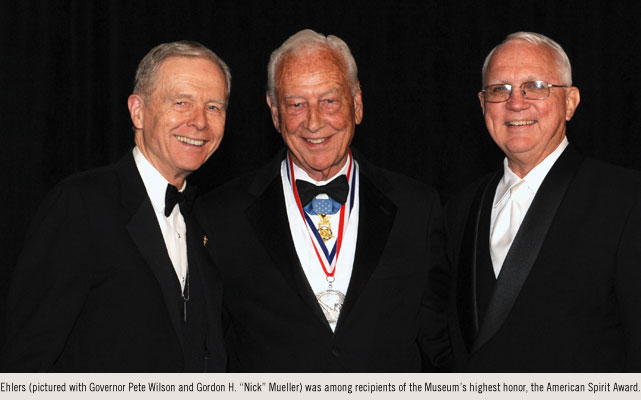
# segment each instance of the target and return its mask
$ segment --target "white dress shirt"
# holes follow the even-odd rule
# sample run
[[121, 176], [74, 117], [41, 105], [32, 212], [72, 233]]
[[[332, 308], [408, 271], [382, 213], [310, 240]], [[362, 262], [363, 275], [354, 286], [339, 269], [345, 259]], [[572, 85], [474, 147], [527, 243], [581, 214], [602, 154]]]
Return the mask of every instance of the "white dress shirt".
[[[184, 290], [188, 264], [187, 257], [186, 232], [186, 227], [184, 219], [177, 203], [169, 217], [165, 217], [165, 198], [168, 182], [152, 165], [144, 156], [137, 146], [133, 149], [134, 159], [139, 172], [142, 178], [146, 191], [151, 202], [163, 236], [168, 254], [171, 260], [182, 289]], [[184, 190], [186, 186], [186, 180], [183, 186], [180, 191]]]
[[[297, 254], [306, 277], [313, 291], [316, 295], [328, 289], [329, 283], [314, 249], [313, 241], [307, 226], [300, 213], [288, 177], [288, 157], [281, 163], [281, 176], [289, 225]], [[341, 250], [335, 265], [336, 270], [334, 276], [333, 289], [346, 294], [351, 276], [356, 246], [359, 214], [359, 186], [358, 165], [354, 160], [354, 167], [352, 172], [355, 176], [354, 187], [352, 187], [352, 179], [348, 179], [350, 187], [348, 194], [345, 216], [346, 220]], [[294, 180], [303, 180], [318, 185], [324, 185], [339, 175], [348, 173], [349, 159], [341, 170], [332, 177], [325, 181], [315, 181], [303, 170], [294, 164]], [[340, 216], [340, 211], [327, 217], [329, 218], [334, 238], [324, 243], [330, 253], [337, 240]], [[309, 215], [315, 225], [309, 229], [317, 229], [320, 217], [316, 215]], [[354, 206], [349, 214], [349, 204], [352, 191], [355, 191]], [[330, 327], [334, 330], [336, 323], [330, 323]], [[322, 255], [322, 250], [318, 250]]]
[[[541, 184], [556, 161], [569, 144], [567, 138], [564, 138], [557, 148], [535, 167], [525, 176], [521, 178], [517, 175], [509, 168], [507, 156], [504, 160], [504, 174], [497, 187], [494, 198], [491, 216], [490, 233], [491, 237], [497, 217], [500, 212], [506, 205], [510, 199], [510, 189], [523, 179], [527, 188], [528, 195], [521, 205], [522, 212], [519, 228]], [[503, 262], [501, 261], [499, 265], [493, 264], [495, 278], [499, 275]]]

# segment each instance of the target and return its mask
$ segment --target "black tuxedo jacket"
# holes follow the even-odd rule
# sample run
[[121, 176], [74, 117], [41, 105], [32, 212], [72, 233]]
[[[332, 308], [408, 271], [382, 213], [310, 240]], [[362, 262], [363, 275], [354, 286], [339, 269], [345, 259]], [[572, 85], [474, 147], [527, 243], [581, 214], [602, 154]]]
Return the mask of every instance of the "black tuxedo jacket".
[[226, 362], [221, 329], [221, 283], [203, 248], [203, 235], [194, 218], [186, 219], [187, 228], [190, 299], [187, 306], [187, 322], [184, 321], [181, 288], [168, 255], [156, 217], [131, 153], [115, 164], [68, 178], [50, 192], [33, 221], [9, 291], [7, 314], [7, 340], [2, 356], [2, 369], [6, 371], [135, 372], [224, 370]]
[[453, 268], [449, 323], [457, 370], [463, 371], [528, 372], [600, 372], [641, 370], [641, 177], [639, 173], [581, 157], [570, 145], [555, 163], [540, 187], [506, 257], [498, 278], [494, 278], [489, 251], [490, 214], [496, 187], [503, 173], [496, 173], [477, 182], [447, 205], [448, 252]]
[[427, 354], [433, 364], [439, 363], [449, 352], [446, 324], [447, 281], [441, 222], [442, 214], [437, 193], [406, 177], [376, 168], [357, 157], [360, 168], [360, 210], [357, 245], [351, 278], [343, 307], [333, 333], [310, 287], [297, 256], [289, 227], [280, 173], [280, 164], [285, 155], [282, 151], [271, 163], [259, 170], [229, 183], [200, 200], [199, 217], [211, 243], [208, 248], [221, 274], [224, 288], [223, 303], [229, 319], [226, 337], [230, 371], [421, 371], [422, 354]]

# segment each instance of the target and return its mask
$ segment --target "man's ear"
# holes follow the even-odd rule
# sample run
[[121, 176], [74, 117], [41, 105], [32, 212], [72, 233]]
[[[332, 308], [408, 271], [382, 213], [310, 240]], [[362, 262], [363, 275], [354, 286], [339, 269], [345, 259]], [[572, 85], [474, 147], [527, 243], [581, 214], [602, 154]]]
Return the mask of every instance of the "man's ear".
[[273, 103], [269, 94], [270, 93], [266, 94], [266, 101], [270, 110], [272, 121], [276, 130], [280, 133], [281, 131], [280, 129], [279, 112], [277, 104]]
[[136, 94], [131, 94], [128, 99], [128, 108], [130, 113], [130, 117], [134, 126], [138, 130], [142, 130], [144, 125], [144, 101], [140, 95]]
[[580, 101], [580, 93], [578, 87], [567, 87], [566, 102], [566, 121], [570, 121], [574, 114], [577, 108]]
[[363, 118], [363, 112], [362, 93], [359, 82], [356, 83], [357, 88], [356, 93], [353, 97], [354, 104], [355, 122], [356, 125], [360, 124]]
[[483, 92], [478, 92], [478, 96], [480, 103], [480, 107], [481, 105], [483, 116], [485, 113], [485, 100]]

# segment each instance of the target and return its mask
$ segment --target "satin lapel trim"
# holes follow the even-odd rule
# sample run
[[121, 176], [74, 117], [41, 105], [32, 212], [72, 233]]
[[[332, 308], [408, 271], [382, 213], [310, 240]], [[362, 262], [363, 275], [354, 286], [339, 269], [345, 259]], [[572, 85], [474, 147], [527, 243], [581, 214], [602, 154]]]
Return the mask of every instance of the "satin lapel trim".
[[183, 321], [181, 316], [182, 308], [181, 289], [172, 264], [166, 249], [164, 240], [150, 201], [145, 191], [143, 183], [131, 154], [129, 154], [118, 163], [121, 185], [122, 202], [132, 213], [132, 217], [126, 227], [135, 244], [157, 279], [167, 308], [170, 320], [176, 332], [179, 342], [183, 346]]
[[363, 172], [364, 168], [362, 168], [359, 177], [359, 218], [358, 235], [352, 272], [344, 303], [341, 309], [337, 323], [336, 332], [339, 332], [342, 324], [356, 305], [357, 301], [373, 273], [379, 265], [381, 258], [393, 225], [397, 209], [395, 205], [369, 180], [367, 174]]
[[321, 309], [299, 261], [292, 238], [289, 224], [280, 175], [276, 175], [256, 200], [245, 212], [249, 222], [263, 246], [272, 259], [272, 263], [282, 275], [287, 283], [299, 296], [303, 301], [331, 332], [331, 329]]
[[571, 181], [575, 174], [582, 159], [572, 148], [568, 147], [554, 165], [544, 180], [535, 197], [530, 208], [523, 221], [503, 264], [490, 301], [487, 312], [471, 351], [477, 351], [495, 334], [504, 322], [512, 307], [537, 258], [548, 231], [560, 204]]

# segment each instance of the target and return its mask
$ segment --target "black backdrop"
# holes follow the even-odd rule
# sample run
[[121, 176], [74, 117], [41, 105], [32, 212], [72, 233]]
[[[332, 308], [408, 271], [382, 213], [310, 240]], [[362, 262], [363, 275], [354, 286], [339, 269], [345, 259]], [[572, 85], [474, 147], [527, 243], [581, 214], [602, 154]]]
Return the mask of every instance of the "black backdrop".
[[545, 33], [565, 47], [574, 67], [574, 83], [581, 89], [582, 100], [567, 135], [585, 154], [641, 170], [641, 28], [641, 9], [632, 1], [540, 1], [536, 2], [426, 1], [353, 2], [301, 1], [164, 1], [4, 1], [0, 7], [2, 140], [0, 154], [5, 181], [2, 198], [0, 293], [0, 319], [4, 313], [4, 297], [9, 275], [17, 259], [30, 219], [47, 191], [67, 175], [115, 161], [134, 145], [126, 103], [138, 61], [157, 43], [185, 39], [196, 40], [211, 48], [230, 65], [234, 79], [224, 141], [212, 158], [192, 179], [205, 191], [266, 162], [281, 145], [280, 137], [274, 131], [264, 99], [266, 67], [270, 52], [290, 35], [305, 27], [340, 36], [350, 45], [358, 65], [364, 104], [364, 121], [356, 130], [355, 146], [374, 162], [436, 186], [445, 200], [463, 185], [500, 165], [502, 157], [485, 131], [476, 94], [480, 85], [480, 69], [486, 53], [509, 33], [523, 29]]

